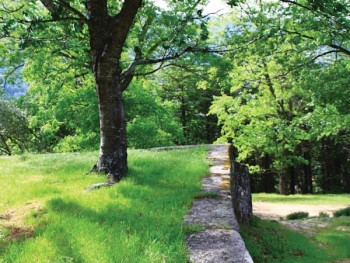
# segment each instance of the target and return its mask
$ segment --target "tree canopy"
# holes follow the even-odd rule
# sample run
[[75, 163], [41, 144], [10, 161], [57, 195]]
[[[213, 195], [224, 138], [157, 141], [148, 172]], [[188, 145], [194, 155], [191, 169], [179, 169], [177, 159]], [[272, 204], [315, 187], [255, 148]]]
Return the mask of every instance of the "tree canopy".
[[[20, 98], [2, 99], [1, 110], [13, 119], [11, 126], [19, 130], [11, 130], [7, 118], [1, 118], [3, 154], [17, 153], [25, 150], [38, 152], [94, 150], [100, 147], [100, 155], [94, 170], [108, 174], [111, 183], [119, 180], [127, 173], [127, 147], [144, 148], [167, 145], [224, 142], [232, 142], [237, 149], [239, 161], [248, 165], [253, 178], [252, 183], [254, 191], [289, 193], [323, 191], [350, 191], [349, 138], [350, 33], [349, 4], [347, 0], [325, 1], [301, 0], [261, 1], [228, 1], [231, 5], [231, 12], [222, 16], [209, 15], [204, 12], [206, 1], [167, 1], [167, 8], [160, 8], [152, 1], [90, 1], [66, 0], [16, 1], [1, 0], [0, 11], [1, 36], [0, 40], [2, 83], [26, 82], [29, 90]], [[3, 136], [16, 135], [17, 139]]]

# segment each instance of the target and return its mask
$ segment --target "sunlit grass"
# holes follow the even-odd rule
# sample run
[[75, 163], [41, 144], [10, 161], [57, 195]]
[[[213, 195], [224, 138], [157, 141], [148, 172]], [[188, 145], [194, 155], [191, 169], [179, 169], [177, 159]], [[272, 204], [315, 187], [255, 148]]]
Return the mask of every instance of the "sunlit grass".
[[[318, 228], [307, 236], [287, 228], [276, 221], [262, 220], [258, 218], [254, 219], [251, 225], [241, 226], [241, 234], [255, 262], [303, 262], [307, 263], [336, 262], [347, 262], [350, 258], [350, 217], [330, 218], [319, 218], [327, 222], [325, 226]], [[274, 194], [268, 194], [263, 193], [259, 194], [253, 194], [253, 201], [258, 201], [289, 204], [328, 205], [346, 205], [350, 204], [350, 194], [340, 194], [334, 195], [330, 194], [324, 195], [293, 195], [285, 196]]]
[[0, 177], [2, 188], [0, 195], [0, 213], [10, 208], [19, 209], [29, 200], [39, 200], [44, 208], [39, 212], [33, 212], [26, 220], [26, 224], [34, 229], [33, 237], [4, 242], [5, 234], [0, 239], [0, 262], [186, 262], [187, 256], [184, 240], [183, 217], [188, 210], [193, 196], [199, 193], [200, 185], [200, 178], [207, 173], [207, 164], [205, 158], [205, 148], [166, 152], [134, 151], [129, 152], [129, 175], [116, 186], [88, 192], [85, 188], [94, 183], [104, 181], [106, 178], [96, 175], [85, 175], [96, 159], [97, 153], [38, 155], [30, 155], [23, 157], [0, 158]]
[[253, 201], [258, 201], [278, 203], [294, 203], [299, 204], [322, 205], [350, 205], [350, 194], [325, 194], [303, 195], [299, 194], [295, 195], [288, 195], [288, 196], [276, 194], [257, 193], [253, 195]]
[[350, 217], [343, 217], [341, 218], [328, 218], [329, 225], [318, 229], [313, 235], [306, 236], [291, 230], [275, 221], [262, 220], [258, 218], [254, 219], [251, 225], [241, 226], [241, 233], [248, 249], [253, 258], [254, 262], [281, 262], [285, 263], [290, 262], [320, 263], [325, 262], [348, 262], [350, 258]]
[[339, 218], [332, 218], [329, 226], [325, 228], [320, 229], [315, 237], [314, 237], [317, 242], [321, 243], [324, 249], [331, 255], [335, 258], [340, 259], [350, 259], [350, 217], [341, 217]]

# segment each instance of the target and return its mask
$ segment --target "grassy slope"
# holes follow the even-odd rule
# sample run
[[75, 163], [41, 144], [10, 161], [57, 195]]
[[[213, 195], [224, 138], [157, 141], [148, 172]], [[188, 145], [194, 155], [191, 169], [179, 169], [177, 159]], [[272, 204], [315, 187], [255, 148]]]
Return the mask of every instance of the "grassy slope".
[[315, 234], [307, 237], [301, 234], [291, 230], [275, 221], [268, 221], [255, 218], [252, 225], [241, 227], [241, 233], [247, 247], [255, 262], [281, 262], [285, 263], [289, 262], [310, 263], [335, 262], [348, 262], [350, 258], [350, 217], [342, 217], [340, 218], [325, 219], [331, 221], [327, 227], [318, 229]]
[[255, 218], [250, 226], [241, 227], [241, 234], [252, 257], [255, 262], [265, 262], [269, 263], [278, 262], [293, 262], [318, 263], [327, 262], [329, 256], [301, 234], [292, 231], [275, 221], [262, 220], [258, 218]]
[[128, 177], [114, 187], [88, 192], [83, 189], [95, 182], [104, 181], [103, 177], [95, 175], [83, 176], [85, 172], [91, 167], [96, 157], [96, 153], [72, 154], [32, 155], [22, 157], [0, 158], [0, 178], [2, 191], [0, 193], [0, 214], [9, 208], [20, 209], [30, 200], [39, 200], [44, 208], [43, 212], [33, 213], [25, 221], [34, 228], [34, 235], [30, 238], [8, 242], [6, 234], [0, 235], [0, 262], [169, 262], [186, 262], [186, 251], [183, 241], [182, 219], [189, 207], [193, 195], [198, 193], [200, 186], [200, 177], [207, 173], [204, 148], [187, 150], [166, 152], [131, 151], [129, 159], [130, 172]]

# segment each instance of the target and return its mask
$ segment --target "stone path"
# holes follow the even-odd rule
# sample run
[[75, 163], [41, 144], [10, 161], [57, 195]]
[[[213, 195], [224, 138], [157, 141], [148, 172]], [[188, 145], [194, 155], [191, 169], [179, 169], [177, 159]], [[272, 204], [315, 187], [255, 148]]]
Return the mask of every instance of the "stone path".
[[326, 213], [331, 217], [335, 211], [348, 207], [349, 205], [320, 205], [298, 204], [275, 203], [259, 201], [255, 201], [253, 204], [253, 211], [254, 215], [264, 219], [275, 220], [279, 220], [286, 217], [289, 214], [302, 211], [304, 212], [308, 212], [310, 217], [318, 216], [320, 212]]
[[228, 153], [228, 145], [212, 145], [207, 158], [213, 164], [210, 168], [210, 176], [202, 179], [202, 191], [208, 193], [208, 197], [194, 200], [191, 209], [184, 219], [186, 225], [200, 226], [202, 230], [200, 231], [188, 234], [186, 238], [186, 242], [190, 256], [190, 262], [197, 263], [244, 263], [253, 262], [238, 231], [239, 227], [233, 212], [230, 194], [230, 163]]

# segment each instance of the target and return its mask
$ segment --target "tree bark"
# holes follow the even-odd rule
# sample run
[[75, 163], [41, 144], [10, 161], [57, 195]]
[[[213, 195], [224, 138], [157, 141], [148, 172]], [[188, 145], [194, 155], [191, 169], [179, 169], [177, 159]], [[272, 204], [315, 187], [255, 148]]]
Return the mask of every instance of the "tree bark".
[[264, 170], [263, 174], [262, 175], [262, 191], [268, 193], [274, 193], [275, 191], [275, 187], [276, 181], [275, 183], [274, 173], [271, 168], [271, 159], [269, 155], [265, 155], [262, 159], [262, 167]]
[[105, 173], [109, 175], [111, 182], [117, 182], [126, 174], [128, 169], [127, 164], [127, 144], [126, 125], [123, 101], [120, 83], [118, 79], [105, 80], [105, 79], [97, 74], [95, 74], [96, 79], [98, 79], [97, 86], [98, 99], [99, 103], [100, 127], [100, 150], [99, 159], [96, 165], [96, 171]]
[[[94, 168], [97, 172], [101, 172], [109, 175], [109, 182], [112, 183], [118, 182], [127, 172], [127, 145], [126, 124], [122, 92], [125, 89], [121, 72], [120, 62], [122, 50], [128, 34], [138, 10], [141, 6], [141, 0], [130, 0], [124, 1], [122, 8], [118, 15], [114, 16], [108, 14], [107, 0], [89, 0], [86, 5], [89, 13], [89, 19], [88, 23], [90, 36], [91, 55], [98, 99], [100, 122], [100, 152], [98, 161]], [[132, 82], [130, 78], [127, 83]]]
[[312, 174], [311, 159], [311, 155], [308, 149], [305, 153], [304, 151], [304, 159], [308, 161], [308, 163], [303, 165], [304, 167], [304, 182], [303, 193], [306, 194], [311, 194], [313, 193], [312, 178]]
[[295, 173], [295, 168], [291, 166], [292, 167], [288, 167], [288, 172], [290, 180], [290, 194], [294, 195], [295, 193], [296, 178]]
[[280, 190], [280, 194], [284, 195], [288, 195], [289, 194], [288, 190], [287, 175], [285, 171], [282, 171], [279, 176], [279, 182]]

